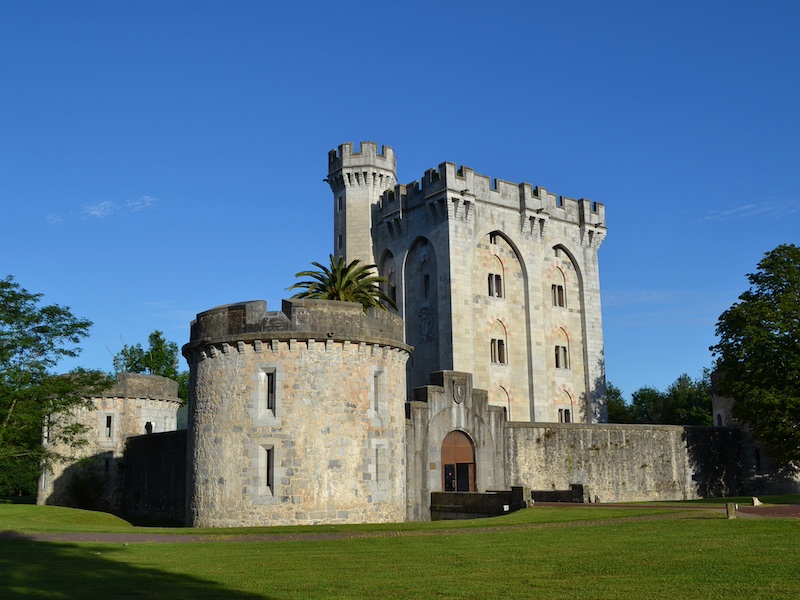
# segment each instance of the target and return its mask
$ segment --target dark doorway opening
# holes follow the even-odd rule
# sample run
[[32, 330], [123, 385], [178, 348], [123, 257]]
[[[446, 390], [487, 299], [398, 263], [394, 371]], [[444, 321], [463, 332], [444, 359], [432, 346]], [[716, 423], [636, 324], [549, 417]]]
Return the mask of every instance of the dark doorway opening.
[[470, 438], [464, 433], [460, 431], [452, 431], [444, 439], [441, 452], [442, 460], [443, 491], [450, 492], [467, 492], [476, 491], [475, 462], [474, 446]]

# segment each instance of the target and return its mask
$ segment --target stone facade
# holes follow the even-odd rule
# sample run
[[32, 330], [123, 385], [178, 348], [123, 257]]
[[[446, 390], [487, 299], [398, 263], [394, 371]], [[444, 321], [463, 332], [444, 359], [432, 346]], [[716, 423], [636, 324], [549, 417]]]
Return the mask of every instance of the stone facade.
[[360, 305], [342, 302], [285, 300], [282, 311], [268, 312], [264, 301], [227, 305], [199, 314], [192, 326], [191, 341], [183, 349], [191, 372], [188, 455], [187, 521], [194, 526], [225, 526], [402, 521], [405, 516], [406, 492], [405, 465], [405, 366], [410, 350], [402, 341], [402, 320], [386, 311], [372, 310], [366, 315]]
[[661, 425], [642, 425], [530, 424], [512, 423], [505, 427], [505, 455], [509, 483], [516, 486], [520, 482], [534, 490], [564, 490], [575, 484], [583, 484], [588, 501], [596, 502], [620, 502], [684, 500], [712, 496], [733, 495], [740, 491], [738, 463], [738, 436], [736, 431]]
[[[398, 314], [341, 302], [290, 299], [271, 313], [263, 300], [230, 304], [198, 314], [183, 352], [191, 369], [187, 435], [143, 436], [132, 441], [126, 505], [138, 518], [185, 519], [187, 525], [213, 527], [429, 520], [432, 494], [476, 491], [503, 505], [499, 490], [577, 491], [591, 501], [677, 500], [739, 491], [739, 439], [736, 430], [606, 424], [605, 382], [597, 252], [606, 234], [603, 204], [564, 198], [539, 187], [494, 180], [448, 162], [426, 171], [421, 181], [398, 186], [393, 149], [364, 141], [357, 152], [347, 143], [328, 153], [328, 181], [334, 195], [334, 256], [373, 264], [387, 280], [385, 292], [398, 303]], [[140, 434], [147, 421], [163, 426], [139, 404], [136, 415], [115, 397], [98, 399], [97, 435], [102, 438], [107, 417], [122, 425], [98, 441], [116, 457], [125, 435]], [[165, 452], [179, 452], [184, 443], [186, 454], [164, 461]], [[178, 483], [185, 468], [186, 488]]]
[[[122, 458], [127, 437], [176, 430], [176, 412], [181, 403], [177, 395], [178, 383], [165, 377], [128, 373], [118, 373], [114, 386], [100, 396], [92, 398], [94, 410], [78, 409], [72, 418], [90, 428], [86, 436], [88, 444], [77, 449], [51, 448], [56, 452], [70, 456], [69, 460], [54, 462], [40, 477], [37, 504], [76, 505], [118, 511], [121, 505], [120, 495], [124, 473]], [[100, 490], [88, 490], [85, 498], [79, 498], [82, 479], [86, 481], [84, 487], [101, 486]], [[48, 445], [46, 430], [43, 442]]]
[[405, 319], [405, 341], [416, 349], [408, 365], [407, 394], [410, 400], [416, 387], [426, 385], [431, 372], [446, 370], [473, 373], [476, 387], [487, 390], [491, 405], [505, 408], [511, 422], [602, 422], [606, 420], [603, 344], [597, 252], [606, 234], [604, 205], [584, 199], [575, 200], [556, 195], [543, 188], [493, 179], [447, 162], [425, 172], [422, 179], [407, 185], [396, 185], [396, 158], [391, 148], [364, 141], [358, 152], [348, 143], [329, 153], [327, 178], [334, 195], [334, 245], [336, 254], [376, 264], [380, 274], [389, 280], [387, 292], [398, 301], [398, 314]]

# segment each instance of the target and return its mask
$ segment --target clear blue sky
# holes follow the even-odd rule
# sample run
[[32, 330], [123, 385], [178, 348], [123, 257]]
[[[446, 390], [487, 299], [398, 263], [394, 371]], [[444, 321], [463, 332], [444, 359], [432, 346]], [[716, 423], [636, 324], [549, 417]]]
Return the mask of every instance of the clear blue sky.
[[664, 388], [683, 372], [696, 376], [709, 364], [716, 319], [747, 287], [746, 277], [767, 250], [800, 238], [800, 1], [551, 2], [146, 2], [5, 0], [0, 6], [0, 195], [1, 206], [0, 275], [11, 274], [24, 287], [95, 322], [80, 359], [63, 363], [112, 370], [111, 356], [125, 343], [144, 342], [155, 328], [182, 345], [194, 314], [224, 303], [263, 298], [275, 310], [297, 272], [326, 259], [332, 247], [332, 197], [326, 183], [327, 152], [342, 142], [370, 140], [395, 148], [400, 182], [418, 180], [426, 169], [448, 160], [492, 177], [538, 185], [568, 197], [586, 197], [606, 204], [608, 236], [600, 251], [607, 376], [627, 394], [646, 384]]

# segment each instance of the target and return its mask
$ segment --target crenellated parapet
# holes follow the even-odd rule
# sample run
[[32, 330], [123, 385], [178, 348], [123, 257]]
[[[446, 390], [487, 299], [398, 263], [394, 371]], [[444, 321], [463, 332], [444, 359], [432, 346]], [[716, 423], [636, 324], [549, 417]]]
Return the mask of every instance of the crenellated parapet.
[[363, 187], [377, 190], [377, 194], [396, 185], [396, 159], [393, 149], [387, 146], [378, 147], [374, 142], [361, 142], [359, 151], [354, 151], [352, 142], [339, 145], [338, 150], [330, 150], [328, 158], [328, 175], [327, 180], [334, 194], [348, 188]]
[[[518, 184], [477, 174], [470, 168], [446, 162], [440, 164], [438, 169], [428, 169], [421, 180], [404, 185], [399, 185], [383, 193], [375, 211], [376, 220], [389, 222], [402, 219], [405, 213], [427, 206], [436, 209], [436, 204], [444, 199], [450, 218], [469, 218], [471, 203], [483, 203], [511, 209], [520, 213], [523, 231], [541, 232], [549, 219], [577, 224], [592, 231], [605, 229], [605, 208], [603, 204], [582, 198], [577, 200], [554, 194], [542, 187], [523, 182]], [[603, 232], [596, 234], [596, 239], [602, 238]]]
[[292, 346], [299, 342], [329, 344], [333, 343], [366, 344], [381, 348], [396, 348], [406, 353], [410, 352], [410, 347], [403, 342], [403, 323], [401, 318], [384, 310], [370, 308], [366, 314], [360, 304], [334, 301], [289, 299], [283, 301], [282, 311], [267, 311], [266, 302], [262, 300], [228, 304], [200, 313], [191, 326], [190, 342], [183, 347], [183, 354], [188, 360], [194, 353], [201, 358], [243, 350], [243, 345], [252, 345], [259, 354], [264, 347], [284, 343]]

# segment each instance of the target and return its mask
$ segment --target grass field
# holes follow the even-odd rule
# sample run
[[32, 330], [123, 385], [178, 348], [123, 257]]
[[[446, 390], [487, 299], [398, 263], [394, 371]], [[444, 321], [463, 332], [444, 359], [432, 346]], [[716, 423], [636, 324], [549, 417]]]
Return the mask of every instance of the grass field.
[[[534, 507], [505, 517], [462, 522], [224, 530], [153, 530], [133, 527], [109, 515], [52, 507], [0, 505], [0, 529], [21, 532], [16, 539], [0, 539], [0, 598], [328, 598], [637, 598], [714, 598], [783, 599], [800, 597], [800, 521], [793, 519], [727, 519], [717, 511], [648, 506], [633, 508], [562, 508]], [[163, 532], [166, 539], [173, 533], [193, 533], [197, 541], [186, 543], [91, 543], [35, 542], [23, 536], [38, 531], [84, 531], [118, 533]], [[273, 533], [297, 534], [293, 541], [269, 541]], [[265, 536], [261, 541], [236, 541], [255, 534]], [[301, 539], [309, 535], [331, 539]]]

